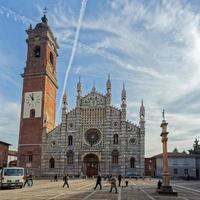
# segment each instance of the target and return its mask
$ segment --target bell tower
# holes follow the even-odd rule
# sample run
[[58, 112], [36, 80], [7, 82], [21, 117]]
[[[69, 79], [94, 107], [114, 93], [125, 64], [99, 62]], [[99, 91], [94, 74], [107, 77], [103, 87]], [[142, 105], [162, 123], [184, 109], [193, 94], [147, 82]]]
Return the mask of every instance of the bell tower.
[[31, 24], [29, 28], [26, 32], [28, 36], [26, 40], [28, 49], [27, 54], [27, 58], [26, 65], [24, 69], [24, 73], [22, 74], [23, 80], [23, 86], [21, 108], [20, 128], [19, 133], [19, 140], [18, 151], [19, 155], [18, 160], [18, 166], [24, 167], [36, 175], [39, 175], [40, 171], [41, 161], [41, 149], [42, 135], [44, 128], [49, 131], [55, 127], [56, 109], [57, 80], [56, 77], [56, 61], [58, 45], [50, 28], [48, 25], [48, 20], [45, 14], [41, 19], [42, 21], [35, 26], [33, 29]]

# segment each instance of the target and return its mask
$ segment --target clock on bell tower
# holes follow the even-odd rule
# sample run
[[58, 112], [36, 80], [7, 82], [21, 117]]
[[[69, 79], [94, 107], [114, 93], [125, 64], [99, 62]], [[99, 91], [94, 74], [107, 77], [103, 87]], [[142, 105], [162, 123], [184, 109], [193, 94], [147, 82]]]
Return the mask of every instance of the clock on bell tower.
[[19, 155], [18, 160], [18, 164], [19, 166], [27, 168], [31, 171], [36, 175], [40, 175], [41, 157], [42, 134], [44, 129], [50, 130], [55, 127], [56, 107], [57, 82], [56, 75], [56, 61], [58, 45], [50, 28], [48, 25], [48, 20], [45, 14], [42, 18], [42, 22], [37, 24], [33, 29], [31, 24], [27, 31], [28, 37], [26, 41], [28, 46], [26, 66], [22, 75], [23, 79], [23, 89], [22, 93], [21, 114], [20, 122], [19, 141], [18, 151]]

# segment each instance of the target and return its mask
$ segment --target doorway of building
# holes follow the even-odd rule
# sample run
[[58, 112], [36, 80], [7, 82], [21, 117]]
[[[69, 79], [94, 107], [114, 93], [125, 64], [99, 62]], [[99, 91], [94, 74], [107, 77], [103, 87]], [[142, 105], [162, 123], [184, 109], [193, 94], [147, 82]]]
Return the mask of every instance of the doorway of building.
[[98, 157], [94, 154], [89, 154], [85, 156], [83, 162], [84, 162], [85, 174], [89, 177], [91, 177], [98, 174], [99, 165], [99, 161]]

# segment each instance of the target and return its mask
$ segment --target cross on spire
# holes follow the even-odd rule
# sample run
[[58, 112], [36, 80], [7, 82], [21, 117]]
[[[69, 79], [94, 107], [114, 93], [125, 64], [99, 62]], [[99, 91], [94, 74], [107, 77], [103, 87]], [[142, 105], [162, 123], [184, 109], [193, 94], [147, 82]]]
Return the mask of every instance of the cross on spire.
[[46, 15], [48, 9], [47, 8], [46, 6], [43, 10], [43, 14]]

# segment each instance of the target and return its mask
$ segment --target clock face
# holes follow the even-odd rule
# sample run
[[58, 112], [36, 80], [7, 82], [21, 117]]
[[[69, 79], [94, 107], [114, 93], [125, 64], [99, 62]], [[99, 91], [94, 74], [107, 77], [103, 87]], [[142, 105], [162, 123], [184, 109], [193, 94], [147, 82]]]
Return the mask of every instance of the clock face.
[[42, 99], [42, 91], [37, 91], [35, 92], [26, 92], [24, 95], [24, 103], [23, 118], [30, 118], [30, 113], [33, 108], [35, 111], [35, 117], [41, 117], [41, 113]]

